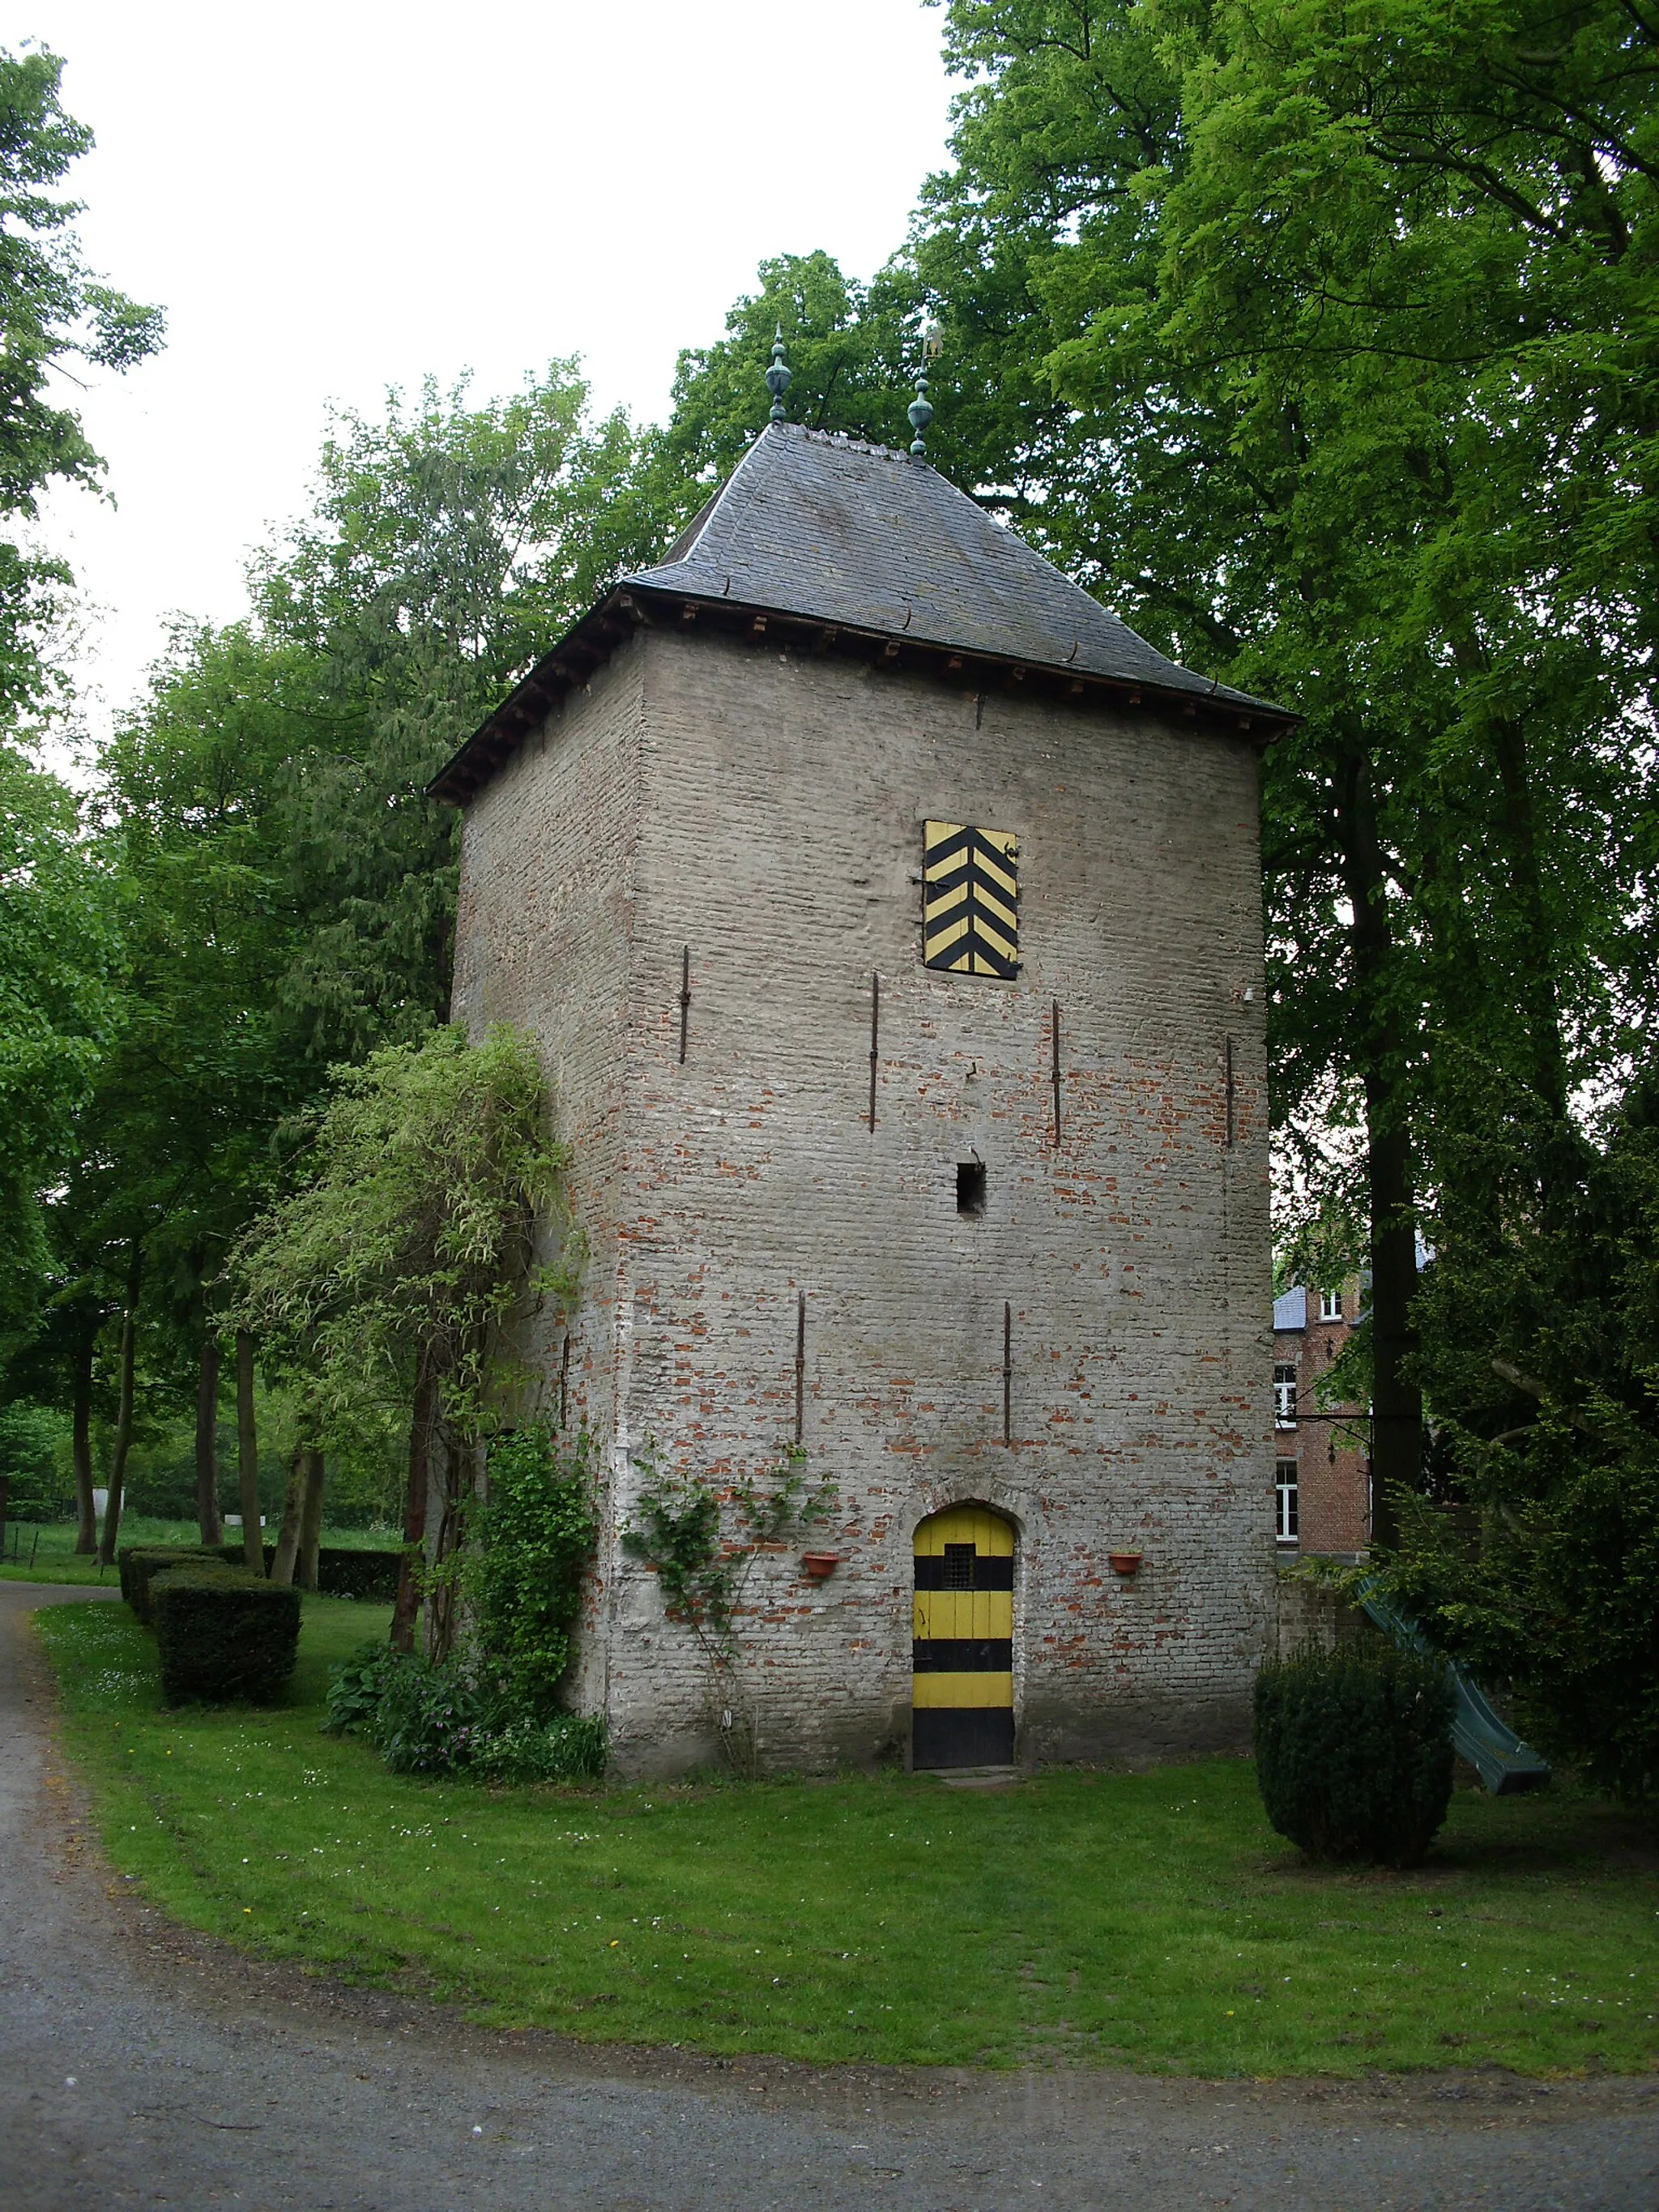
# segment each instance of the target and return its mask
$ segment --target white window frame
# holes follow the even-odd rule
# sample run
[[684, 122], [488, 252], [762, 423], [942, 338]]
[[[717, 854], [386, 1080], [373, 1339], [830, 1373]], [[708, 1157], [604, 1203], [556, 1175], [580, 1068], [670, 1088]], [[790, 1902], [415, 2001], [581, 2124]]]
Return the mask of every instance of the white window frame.
[[1298, 1543], [1299, 1500], [1299, 1463], [1297, 1460], [1277, 1459], [1275, 1468], [1275, 1521], [1276, 1540], [1281, 1546]]
[[1342, 1290], [1339, 1288], [1321, 1291], [1319, 1318], [1322, 1322], [1341, 1322], [1344, 1318]]
[[1274, 1419], [1276, 1429], [1294, 1429], [1297, 1425], [1297, 1369], [1294, 1363], [1277, 1362], [1274, 1368]]

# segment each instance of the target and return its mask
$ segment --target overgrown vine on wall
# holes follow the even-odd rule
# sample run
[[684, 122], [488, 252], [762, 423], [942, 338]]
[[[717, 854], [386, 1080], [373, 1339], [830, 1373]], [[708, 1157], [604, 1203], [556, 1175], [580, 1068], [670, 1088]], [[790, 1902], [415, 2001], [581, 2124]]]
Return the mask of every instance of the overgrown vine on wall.
[[623, 1549], [657, 1573], [666, 1616], [690, 1630], [709, 1671], [709, 1711], [729, 1765], [746, 1779], [757, 1774], [759, 1754], [757, 1718], [744, 1663], [744, 1630], [749, 1584], [760, 1553], [801, 1537], [831, 1510], [838, 1492], [830, 1479], [808, 1484], [804, 1447], [792, 1443], [763, 1474], [720, 1486], [699, 1473], [682, 1474], [662, 1470], [652, 1443], [633, 1462], [641, 1479], [630, 1522], [621, 1533]]

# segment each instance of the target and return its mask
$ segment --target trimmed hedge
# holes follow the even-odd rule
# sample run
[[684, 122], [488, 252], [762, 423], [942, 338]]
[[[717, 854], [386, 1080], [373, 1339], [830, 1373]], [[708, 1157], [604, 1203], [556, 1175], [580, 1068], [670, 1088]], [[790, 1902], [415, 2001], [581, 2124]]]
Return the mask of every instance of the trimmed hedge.
[[203, 1562], [154, 1575], [149, 1597], [157, 1638], [164, 1701], [170, 1705], [190, 1702], [263, 1701], [280, 1693], [294, 1669], [301, 1620], [301, 1592], [266, 1582], [223, 1564]]
[[1259, 1789], [1272, 1826], [1315, 1860], [1413, 1865], [1421, 1860], [1448, 1811], [1454, 1772], [1452, 1684], [1444, 1662], [1368, 1638], [1326, 1653], [1310, 1648], [1262, 1667], [1255, 1685], [1254, 1734]]
[[[319, 1550], [318, 1557], [318, 1594], [388, 1603], [396, 1598], [402, 1552], [327, 1547]], [[222, 1555], [228, 1563], [240, 1566], [244, 1557], [240, 1542], [223, 1546]], [[274, 1547], [264, 1547], [266, 1573], [274, 1558]]]
[[220, 1565], [220, 1553], [198, 1546], [136, 1545], [121, 1548], [117, 1554], [121, 1594], [140, 1621], [149, 1624], [150, 1618], [149, 1588], [150, 1577], [160, 1570], [185, 1564]]

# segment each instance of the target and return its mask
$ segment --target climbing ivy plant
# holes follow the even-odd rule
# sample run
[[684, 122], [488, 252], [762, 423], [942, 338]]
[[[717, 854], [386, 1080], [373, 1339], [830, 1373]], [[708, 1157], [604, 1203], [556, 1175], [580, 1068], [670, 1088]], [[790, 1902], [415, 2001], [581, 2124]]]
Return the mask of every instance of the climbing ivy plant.
[[750, 1779], [758, 1772], [759, 1746], [754, 1704], [748, 1685], [744, 1644], [747, 1590], [761, 1552], [799, 1539], [830, 1512], [838, 1492], [831, 1480], [808, 1482], [804, 1447], [792, 1444], [763, 1474], [720, 1487], [700, 1473], [676, 1474], [661, 1468], [652, 1444], [633, 1462], [641, 1480], [631, 1521], [622, 1531], [623, 1549], [657, 1573], [666, 1616], [690, 1630], [709, 1671], [709, 1717], [718, 1729], [724, 1754], [734, 1771]]

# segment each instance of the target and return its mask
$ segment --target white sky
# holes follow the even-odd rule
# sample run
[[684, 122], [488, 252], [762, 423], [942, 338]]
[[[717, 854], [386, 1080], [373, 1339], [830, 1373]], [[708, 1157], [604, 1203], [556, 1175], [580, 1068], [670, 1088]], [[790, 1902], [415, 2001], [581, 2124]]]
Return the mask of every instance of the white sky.
[[286, 0], [280, 7], [235, 0], [8, 0], [0, 44], [35, 40], [65, 57], [64, 106], [99, 141], [70, 175], [87, 261], [125, 291], [168, 312], [167, 350], [122, 379], [97, 377], [79, 402], [116, 507], [77, 494], [52, 501], [46, 535], [75, 565], [90, 617], [78, 664], [93, 732], [137, 690], [173, 611], [222, 620], [240, 610], [246, 552], [302, 503], [330, 400], [373, 409], [386, 386], [472, 369], [478, 397], [507, 390], [555, 355], [583, 355], [600, 405], [661, 417], [678, 347], [714, 338], [763, 257], [826, 247], [851, 274], [867, 277], [901, 242], [921, 179], [942, 161], [951, 86], [938, 59], [942, 17], [908, 0], [839, 0], [828, 10], [734, 0], [636, 0], [626, 9], [562, 0], [481, 0], [440, 8], [428, 0]]

